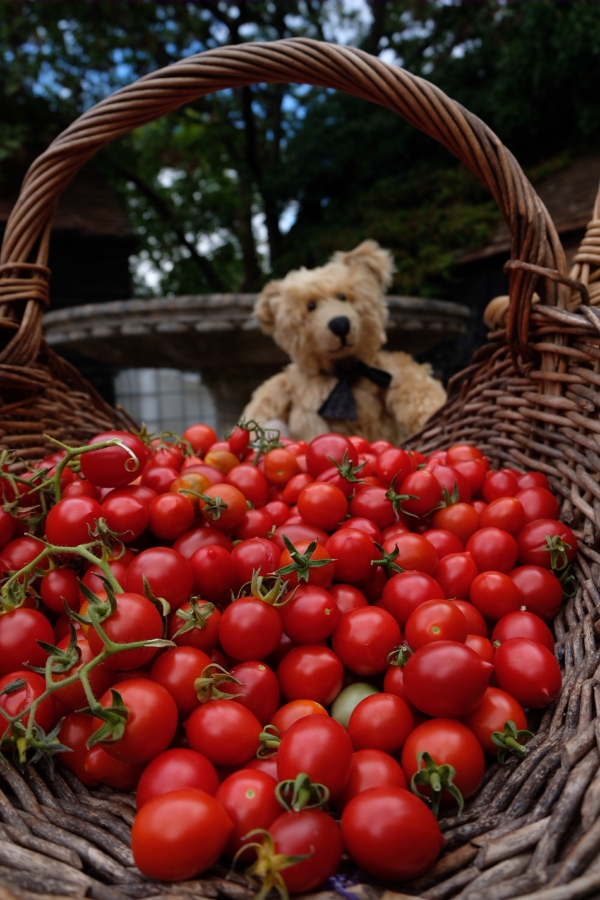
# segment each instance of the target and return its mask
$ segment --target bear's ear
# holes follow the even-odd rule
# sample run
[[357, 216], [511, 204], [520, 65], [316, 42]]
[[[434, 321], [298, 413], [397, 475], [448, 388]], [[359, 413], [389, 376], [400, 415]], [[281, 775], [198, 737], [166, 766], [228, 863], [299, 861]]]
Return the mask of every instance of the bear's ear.
[[259, 322], [262, 331], [266, 334], [272, 334], [275, 326], [275, 315], [276, 307], [281, 296], [281, 280], [274, 280], [267, 284], [257, 298], [254, 308], [254, 312]]
[[391, 252], [380, 247], [375, 240], [365, 240], [353, 250], [348, 252], [336, 252], [331, 260], [349, 266], [362, 266], [368, 269], [375, 277], [383, 288], [387, 289], [391, 285], [392, 275], [395, 269]]

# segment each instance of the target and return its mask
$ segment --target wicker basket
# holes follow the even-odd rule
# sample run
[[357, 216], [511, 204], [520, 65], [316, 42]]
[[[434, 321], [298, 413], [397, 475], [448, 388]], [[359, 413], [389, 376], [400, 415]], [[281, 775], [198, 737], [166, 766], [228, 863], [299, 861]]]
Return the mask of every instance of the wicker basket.
[[[600, 606], [600, 553], [594, 548], [600, 520], [600, 417], [600, 317], [593, 308], [576, 304], [588, 298], [585, 285], [568, 277], [564, 253], [547, 212], [509, 151], [481, 121], [423, 80], [357, 50], [301, 39], [220, 48], [188, 59], [143, 78], [94, 107], [67, 129], [31, 167], [7, 228], [0, 264], [0, 382], [2, 393], [2, 442], [32, 460], [46, 453], [45, 432], [80, 441], [110, 424], [122, 425], [121, 415], [105, 406], [74, 372], [46, 350], [41, 337], [41, 316], [48, 297], [47, 251], [53, 211], [60, 193], [76, 172], [104, 143], [199, 96], [218, 90], [261, 82], [307, 83], [339, 89], [392, 109], [446, 146], [489, 187], [508, 223], [512, 238], [508, 329], [496, 333], [451, 386], [449, 402], [411, 443], [428, 452], [463, 439], [483, 446], [493, 463], [538, 469], [548, 474], [563, 499], [561, 515], [574, 527], [580, 540], [578, 592], [556, 619], [557, 654], [565, 668], [562, 696], [541, 718], [536, 747], [522, 763], [489, 770], [487, 782], [461, 817], [442, 821], [447, 849], [431, 874], [399, 890], [433, 900], [456, 896], [496, 900], [526, 896], [542, 900], [600, 895], [600, 866], [594, 861], [600, 846], [600, 729], [595, 628]], [[42, 765], [21, 775], [0, 757], [0, 881], [25, 898], [46, 894], [114, 900], [152, 896], [221, 897], [248, 900], [253, 894], [240, 878], [225, 880], [223, 871], [197, 881], [171, 885], [147, 882], [134, 867], [128, 840], [134, 798], [101, 791], [89, 792], [64, 768], [52, 780]], [[577, 259], [576, 277], [591, 284], [600, 254], [593, 242], [600, 224], [595, 221]], [[384, 894], [385, 885], [360, 885], [353, 890], [363, 900]], [[534, 290], [543, 302], [530, 308]]]

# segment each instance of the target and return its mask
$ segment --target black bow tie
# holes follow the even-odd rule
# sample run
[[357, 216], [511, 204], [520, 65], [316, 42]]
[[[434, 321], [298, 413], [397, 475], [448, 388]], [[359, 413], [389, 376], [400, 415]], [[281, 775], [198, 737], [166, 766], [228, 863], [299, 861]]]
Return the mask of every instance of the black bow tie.
[[369, 366], [361, 360], [350, 358], [340, 360], [336, 363], [335, 372], [339, 380], [319, 409], [318, 414], [326, 419], [337, 419], [356, 420], [358, 416], [356, 401], [351, 389], [352, 385], [361, 377], [367, 378], [379, 387], [388, 388], [392, 379], [391, 374], [383, 370]]

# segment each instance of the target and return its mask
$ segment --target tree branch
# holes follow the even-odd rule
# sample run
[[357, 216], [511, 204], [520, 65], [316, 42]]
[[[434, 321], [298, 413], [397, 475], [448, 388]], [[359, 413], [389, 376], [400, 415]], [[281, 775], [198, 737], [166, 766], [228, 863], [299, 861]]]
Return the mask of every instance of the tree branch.
[[227, 291], [228, 287], [209, 260], [198, 252], [193, 243], [188, 240], [183, 230], [177, 221], [175, 214], [158, 192], [135, 172], [122, 164], [111, 159], [112, 164], [117, 172], [128, 180], [133, 182], [142, 195], [148, 199], [159, 216], [171, 229], [181, 244], [187, 248], [192, 258], [204, 276], [209, 286], [213, 291], [221, 293]]

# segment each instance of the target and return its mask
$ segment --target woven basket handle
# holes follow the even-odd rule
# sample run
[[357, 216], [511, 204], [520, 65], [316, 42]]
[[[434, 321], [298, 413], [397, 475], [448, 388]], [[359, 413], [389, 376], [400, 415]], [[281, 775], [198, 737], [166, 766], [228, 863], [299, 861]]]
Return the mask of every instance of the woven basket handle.
[[[490, 190], [511, 229], [511, 258], [566, 274], [566, 260], [549, 214], [510, 152], [484, 123], [429, 82], [356, 49], [298, 37], [267, 43], [250, 43], [209, 50], [148, 75], [103, 100], [71, 124], [30, 167], [7, 225], [0, 260], [0, 364], [27, 365], [35, 360], [41, 341], [41, 317], [48, 298], [48, 245], [54, 210], [61, 193], [84, 163], [107, 142], [165, 114], [193, 99], [219, 90], [265, 82], [270, 83], [293, 82], [337, 89], [389, 108], [438, 141], [456, 155]], [[526, 352], [531, 297], [536, 286], [546, 303], [566, 305], [569, 290], [555, 281], [539, 282], [539, 274], [517, 267], [510, 271], [510, 307], [507, 338], [519, 351]], [[21, 322], [16, 324], [15, 301], [25, 301]]]

